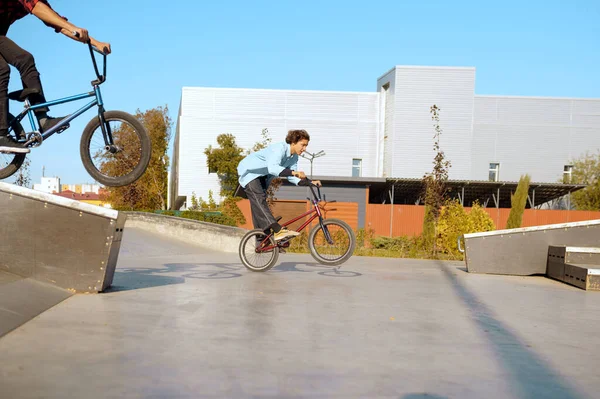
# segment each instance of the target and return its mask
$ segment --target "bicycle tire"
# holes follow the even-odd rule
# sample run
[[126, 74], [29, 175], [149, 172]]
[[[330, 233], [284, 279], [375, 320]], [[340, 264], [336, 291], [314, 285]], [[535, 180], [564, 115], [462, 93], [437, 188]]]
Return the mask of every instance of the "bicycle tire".
[[322, 228], [320, 223], [310, 231], [308, 239], [308, 244], [311, 255], [316, 261], [322, 264], [333, 266], [341, 264], [345, 262], [353, 255], [356, 244], [356, 239], [352, 228], [344, 221], [337, 219], [325, 219], [322, 224], [326, 226], [331, 225], [338, 225], [347, 233], [349, 240], [349, 246], [345, 253], [339, 258], [331, 260], [332, 259], [327, 259], [320, 255], [318, 251], [315, 247], [314, 240], [317, 234]]
[[[5, 179], [11, 176], [17, 172], [21, 167], [25, 160], [27, 154], [17, 153], [10, 154], [2, 154], [2, 156], [13, 157], [11, 162], [7, 164], [8, 165], [0, 169], [0, 180]], [[13, 125], [13, 130], [9, 132], [9, 135], [13, 136], [13, 138], [17, 139], [24, 133], [24, 129], [18, 121], [12, 122], [14, 118], [13, 114], [8, 113], [8, 122], [9, 126]]]
[[238, 252], [241, 260], [245, 267], [250, 270], [256, 272], [264, 272], [272, 268], [276, 263], [278, 259], [279, 253], [279, 247], [277, 247], [274, 239], [271, 235], [270, 241], [271, 245], [275, 246], [271, 252], [265, 252], [265, 254], [271, 253], [271, 258], [265, 265], [261, 266], [257, 266], [253, 264], [247, 258], [245, 249], [247, 244], [255, 246], [255, 243], [247, 243], [251, 240], [256, 240], [256, 236], [264, 235], [264, 231], [260, 229], [256, 229], [250, 231], [243, 236], [240, 242], [239, 248]]
[[87, 125], [82, 134], [80, 145], [80, 153], [82, 162], [87, 172], [97, 181], [105, 186], [116, 187], [128, 185], [138, 180], [145, 172], [149, 164], [152, 150], [151, 145], [151, 141], [148, 133], [139, 120], [132, 115], [122, 111], [106, 111], [103, 116], [107, 122], [112, 121], [123, 121], [129, 124], [133, 128], [139, 139], [141, 144], [141, 152], [139, 161], [132, 171], [122, 176], [113, 177], [104, 175], [101, 171], [96, 168], [92, 160], [92, 154], [90, 154], [90, 146], [92, 137], [96, 129], [100, 128], [100, 122], [98, 117], [93, 118]]

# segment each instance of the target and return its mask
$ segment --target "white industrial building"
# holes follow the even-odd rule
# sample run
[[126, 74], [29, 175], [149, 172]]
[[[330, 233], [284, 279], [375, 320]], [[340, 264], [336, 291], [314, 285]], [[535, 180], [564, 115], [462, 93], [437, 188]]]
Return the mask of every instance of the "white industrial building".
[[[452, 181], [481, 181], [514, 182], [527, 172], [534, 182], [557, 183], [570, 171], [571, 161], [588, 151], [595, 152], [600, 146], [600, 99], [494, 96], [475, 95], [475, 67], [430, 67], [396, 66], [377, 80], [375, 92], [346, 92], [183, 87], [174, 143], [168, 202], [171, 208], [178, 208], [194, 194], [205, 199], [211, 189], [218, 201], [219, 182], [215, 173], [209, 173], [204, 152], [209, 145], [216, 146], [216, 137], [222, 133], [232, 133], [241, 147], [248, 149], [261, 139], [261, 131], [267, 128], [274, 142], [283, 140], [289, 129], [306, 129], [311, 136], [308, 152], [324, 151], [326, 155], [314, 160], [313, 173], [316, 177], [338, 178], [344, 181], [382, 182], [388, 179], [419, 179], [432, 169], [434, 128], [429, 108], [435, 104], [440, 108], [440, 125], [443, 130], [441, 147], [452, 164], [449, 176]], [[299, 169], [310, 173], [310, 161], [300, 158]]]

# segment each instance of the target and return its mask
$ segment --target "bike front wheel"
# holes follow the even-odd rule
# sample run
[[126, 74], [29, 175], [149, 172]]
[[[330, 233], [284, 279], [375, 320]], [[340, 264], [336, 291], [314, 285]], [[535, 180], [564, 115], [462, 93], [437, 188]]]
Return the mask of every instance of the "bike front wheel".
[[245, 234], [240, 243], [239, 248], [239, 255], [242, 262], [247, 269], [258, 272], [263, 272], [272, 268], [278, 260], [279, 253], [279, 249], [272, 235], [267, 241], [263, 230], [257, 229], [256, 230], [252, 230]]
[[[26, 154], [18, 153], [0, 153], [0, 180], [8, 178], [18, 171], [26, 159]], [[9, 113], [8, 116], [8, 123], [10, 127], [9, 132], [9, 136], [16, 140], [17, 140], [24, 136], [24, 129], [18, 121], [14, 120], [14, 116]]]
[[346, 222], [336, 219], [327, 219], [311, 230], [308, 239], [309, 250], [314, 259], [322, 264], [334, 266], [341, 264], [348, 260], [353, 254], [356, 244], [356, 239], [353, 230]]
[[113, 146], [107, 146], [105, 142], [102, 127], [98, 117], [92, 119], [85, 128], [82, 135], [80, 145], [80, 152], [83, 165], [89, 174], [97, 181], [106, 186], [115, 187], [128, 185], [138, 180], [145, 172], [150, 161], [151, 153], [151, 141], [148, 133], [139, 120], [126, 112], [118, 111], [108, 111], [104, 113], [105, 126], [111, 133], [113, 140]]

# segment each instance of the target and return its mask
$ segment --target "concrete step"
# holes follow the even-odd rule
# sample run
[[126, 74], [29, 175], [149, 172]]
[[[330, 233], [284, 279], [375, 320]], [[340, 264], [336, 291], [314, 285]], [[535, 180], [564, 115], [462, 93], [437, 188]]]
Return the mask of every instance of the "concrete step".
[[600, 248], [592, 247], [551, 246], [550, 246], [548, 247], [547, 268], [546, 275], [551, 278], [573, 285], [586, 290], [600, 290]]
[[574, 264], [567, 263], [565, 266], [565, 273], [564, 282], [577, 287], [587, 290], [600, 291], [600, 268], [596, 265]]

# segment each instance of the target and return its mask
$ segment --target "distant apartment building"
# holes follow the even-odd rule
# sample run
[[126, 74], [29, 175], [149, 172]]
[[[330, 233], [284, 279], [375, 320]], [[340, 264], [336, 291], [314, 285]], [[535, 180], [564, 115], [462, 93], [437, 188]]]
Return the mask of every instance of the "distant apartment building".
[[53, 193], [57, 193], [61, 191], [61, 185], [59, 177], [42, 177], [40, 184], [34, 184], [33, 187], [34, 190], [43, 192], [51, 194]]
[[100, 190], [100, 186], [95, 184], [62, 184], [61, 189], [61, 191], [68, 191], [66, 190], [76, 193], [93, 193], [98, 194]]

